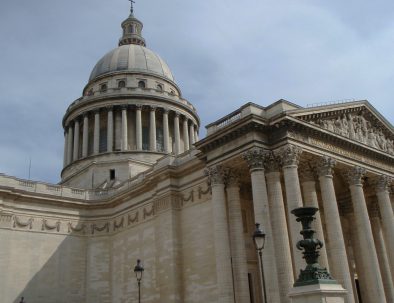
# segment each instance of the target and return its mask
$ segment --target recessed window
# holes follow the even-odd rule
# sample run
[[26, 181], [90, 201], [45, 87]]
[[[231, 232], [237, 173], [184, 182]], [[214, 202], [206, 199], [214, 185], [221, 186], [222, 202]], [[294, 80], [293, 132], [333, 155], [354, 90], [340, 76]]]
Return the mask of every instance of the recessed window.
[[171, 88], [170, 93], [171, 95], [175, 95], [175, 91], [172, 89]]
[[118, 82], [118, 88], [122, 88], [126, 87], [126, 82], [123, 80], [122, 80]]
[[106, 92], [108, 88], [107, 85], [108, 84], [102, 84], [100, 87], [100, 91], [102, 92]]
[[115, 169], [110, 169], [109, 174], [110, 172], [110, 180], [114, 180], [116, 176], [115, 173]]
[[134, 33], [134, 29], [133, 25], [130, 25], [129, 28], [129, 33]]
[[138, 87], [141, 88], [145, 88], [146, 86], [146, 85], [145, 81], [142, 80], [138, 82]]
[[163, 90], [163, 85], [162, 84], [158, 84], [157, 87], [157, 91], [158, 91], [162, 92]]

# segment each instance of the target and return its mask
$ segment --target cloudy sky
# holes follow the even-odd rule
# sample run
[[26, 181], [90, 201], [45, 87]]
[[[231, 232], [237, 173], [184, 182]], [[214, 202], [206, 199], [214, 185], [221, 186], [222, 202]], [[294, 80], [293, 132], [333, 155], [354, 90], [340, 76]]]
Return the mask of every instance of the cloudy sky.
[[[282, 98], [304, 106], [313, 103], [349, 99], [368, 99], [390, 122], [394, 123], [394, 1], [390, 0], [333, 0], [329, 1], [313, 0], [214, 0], [204, 1], [170, 0], [136, 0], [135, 14], [145, 25], [143, 34], [149, 47], [166, 60], [173, 72], [185, 98], [192, 102], [198, 109], [203, 125], [218, 119], [249, 101], [265, 106]], [[23, 178], [28, 178], [29, 159], [31, 159], [31, 179], [58, 183], [63, 159], [63, 131], [60, 123], [67, 106], [80, 95], [94, 65], [105, 53], [116, 47], [121, 33], [120, 24], [128, 15], [129, 2], [125, 0], [69, 0], [65, 1], [43, 0], [36, 1], [20, 0], [1, 0], [0, 8], [0, 172]]]

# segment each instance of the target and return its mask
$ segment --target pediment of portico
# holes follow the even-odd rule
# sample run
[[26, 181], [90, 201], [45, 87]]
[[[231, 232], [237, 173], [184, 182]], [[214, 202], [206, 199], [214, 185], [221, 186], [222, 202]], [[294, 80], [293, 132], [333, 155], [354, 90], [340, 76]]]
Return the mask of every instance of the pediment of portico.
[[296, 110], [287, 114], [292, 117], [335, 134], [390, 154], [394, 156], [394, 128], [382, 115], [373, 108], [368, 101], [357, 101], [353, 102], [324, 106], [320, 106]]

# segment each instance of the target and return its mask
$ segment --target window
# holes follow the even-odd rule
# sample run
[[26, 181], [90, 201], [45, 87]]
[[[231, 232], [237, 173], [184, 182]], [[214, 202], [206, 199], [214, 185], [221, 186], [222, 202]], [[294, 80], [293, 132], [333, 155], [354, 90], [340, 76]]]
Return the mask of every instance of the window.
[[114, 180], [115, 178], [115, 169], [110, 169], [109, 174], [110, 172], [110, 180]]
[[134, 33], [134, 29], [133, 25], [130, 25], [129, 28], [129, 33]]
[[108, 84], [102, 84], [100, 87], [100, 91], [102, 92], [106, 92], [108, 88], [107, 85]]
[[175, 95], [175, 91], [172, 89], [171, 88], [170, 93], [171, 95]]
[[126, 87], [126, 82], [123, 80], [122, 80], [118, 82], [118, 88], [122, 88]]
[[158, 91], [162, 92], [163, 90], [163, 85], [162, 84], [158, 84], [157, 87], [157, 91]]
[[146, 86], [145, 81], [142, 80], [138, 82], [138, 87], [144, 89]]
[[88, 96], [92, 96], [93, 94], [93, 89], [91, 89], [85, 94]]

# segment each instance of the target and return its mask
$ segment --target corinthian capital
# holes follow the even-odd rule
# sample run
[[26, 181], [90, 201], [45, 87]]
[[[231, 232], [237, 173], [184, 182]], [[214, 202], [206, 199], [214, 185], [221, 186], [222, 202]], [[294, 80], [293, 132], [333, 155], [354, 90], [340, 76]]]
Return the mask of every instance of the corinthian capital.
[[388, 192], [393, 181], [393, 180], [390, 176], [384, 175], [382, 175], [375, 179], [373, 183], [374, 183], [376, 190], [376, 192], [381, 192], [386, 191]]
[[308, 165], [302, 165], [298, 170], [300, 177], [301, 181], [304, 182], [311, 181], [315, 181], [316, 177], [315, 173], [312, 168]]
[[274, 152], [270, 151], [266, 153], [264, 159], [264, 165], [265, 169], [269, 172], [276, 172], [280, 170], [280, 157], [277, 156]]
[[204, 172], [204, 173], [208, 178], [210, 186], [211, 185], [217, 185], [221, 184], [224, 185], [225, 183], [225, 179], [227, 171], [228, 170], [221, 165], [217, 165], [207, 168]]
[[350, 185], [362, 185], [363, 181], [363, 178], [366, 173], [366, 169], [358, 166], [356, 166], [352, 168], [344, 174], [345, 179], [348, 183]]
[[238, 186], [239, 186], [240, 174], [238, 170], [234, 169], [227, 169], [226, 172], [225, 178], [225, 182], [227, 186], [227, 187]]
[[336, 164], [336, 160], [330, 157], [323, 157], [318, 161], [317, 162], [315, 166], [317, 172], [319, 176], [332, 176], [333, 172], [333, 170]]
[[267, 151], [266, 151], [261, 148], [255, 147], [247, 151], [242, 154], [242, 158], [246, 161], [248, 165], [250, 170], [263, 169], [264, 169], [264, 161]]
[[300, 156], [302, 153], [302, 149], [299, 147], [289, 144], [275, 152], [281, 158], [283, 167], [288, 166], [298, 165]]

